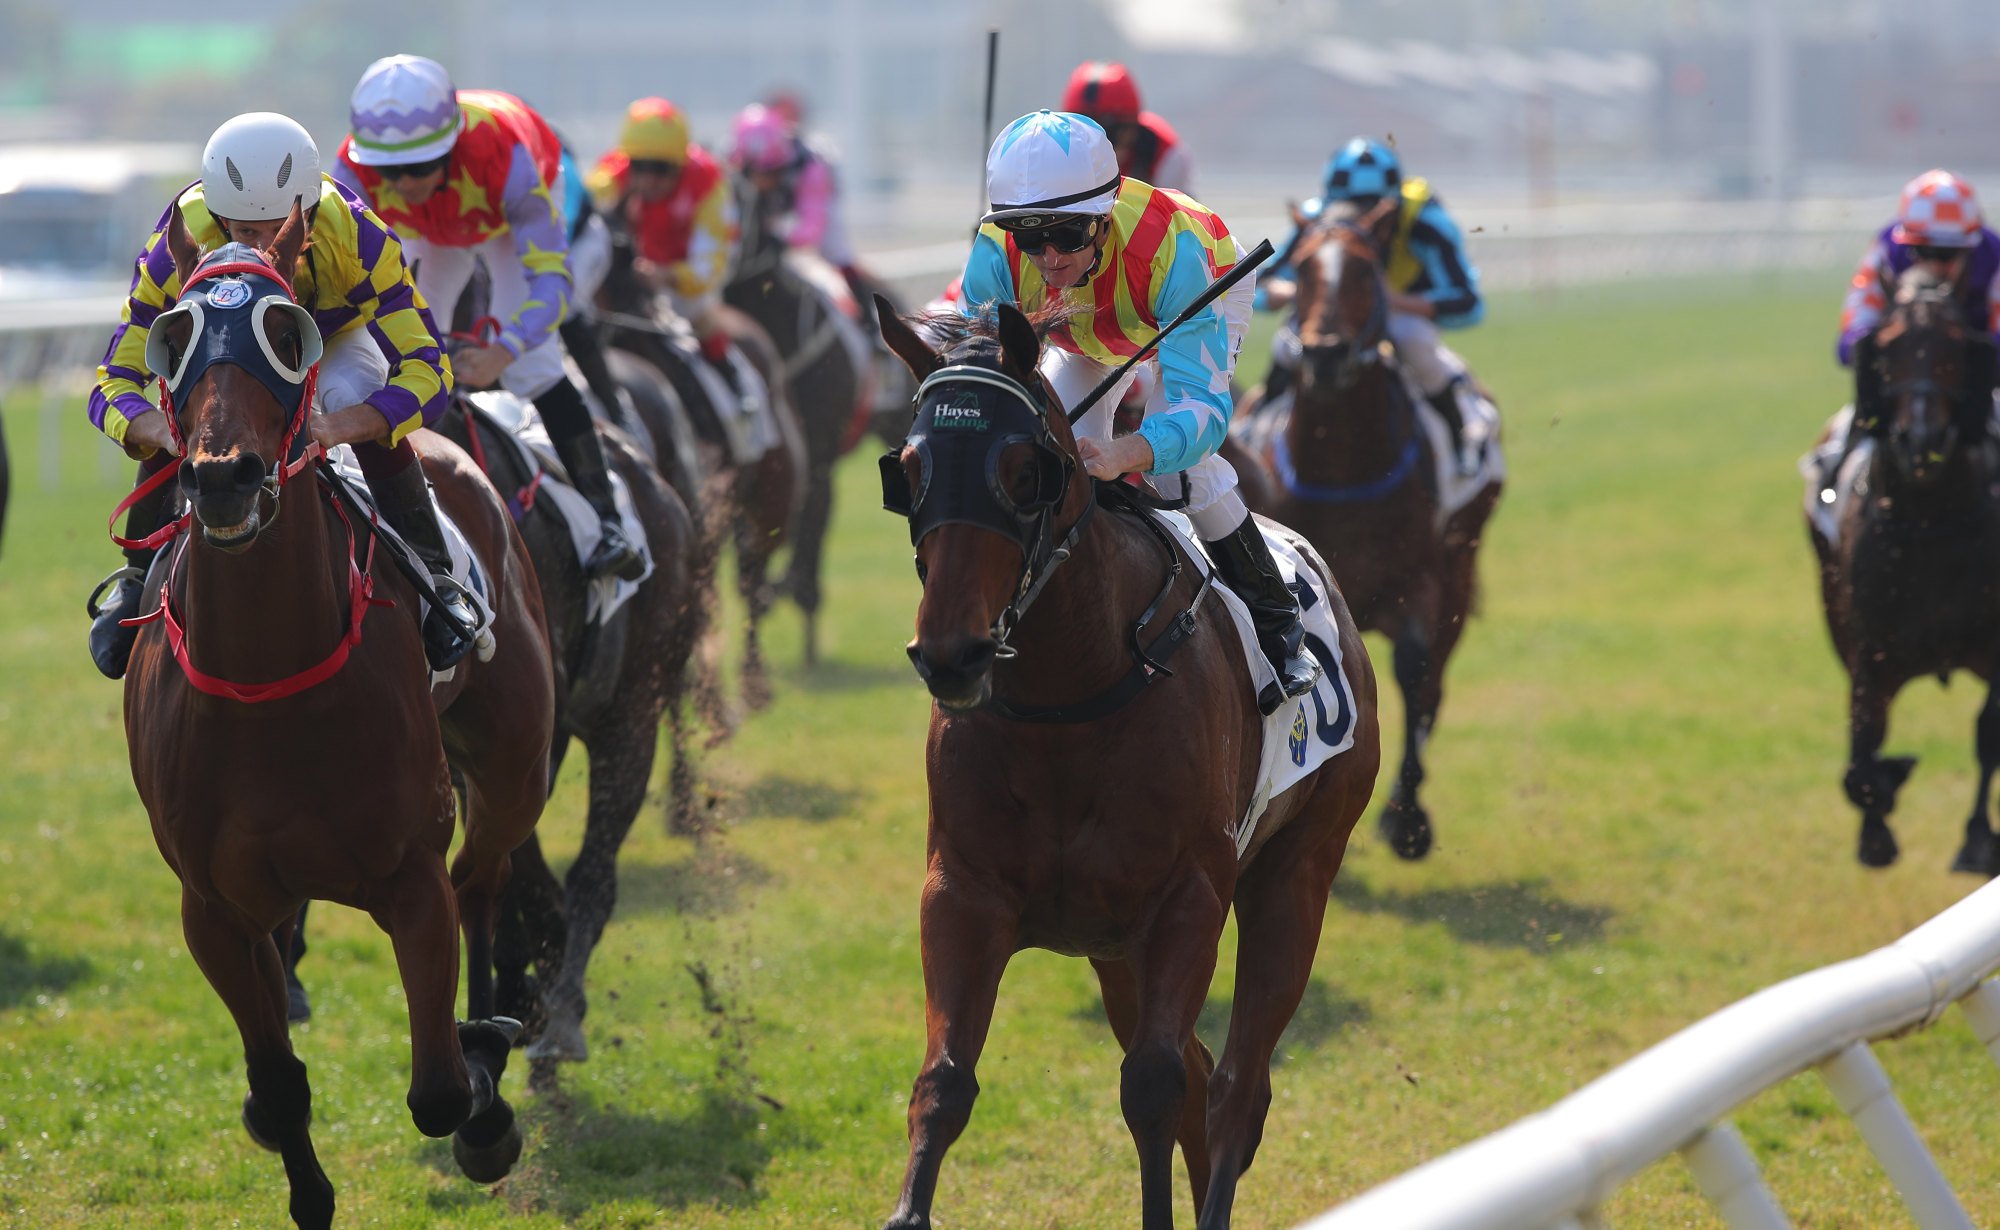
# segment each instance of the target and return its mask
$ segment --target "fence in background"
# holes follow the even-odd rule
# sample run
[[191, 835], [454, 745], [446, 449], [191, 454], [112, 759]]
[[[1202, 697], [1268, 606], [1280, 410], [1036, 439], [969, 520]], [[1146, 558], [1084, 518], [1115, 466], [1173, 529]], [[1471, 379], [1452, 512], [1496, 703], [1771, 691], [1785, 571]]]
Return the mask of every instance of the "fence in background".
[[1789, 1224], [1728, 1116], [1757, 1095], [1811, 1068], [1819, 1071], [1924, 1230], [1972, 1230], [1972, 1223], [1912, 1126], [1868, 1043], [1930, 1026], [1955, 1002], [1961, 1005], [1978, 1039], [2000, 1060], [2000, 981], [1986, 981], [2000, 966], [2000, 882], [1982, 888], [1893, 945], [1767, 988], [1687, 1028], [1542, 1112], [1406, 1173], [1300, 1226], [1304, 1230], [1600, 1230], [1599, 1207], [1619, 1186], [1650, 1165], [1679, 1152], [1705, 1195], [1734, 1230], [1784, 1230]]

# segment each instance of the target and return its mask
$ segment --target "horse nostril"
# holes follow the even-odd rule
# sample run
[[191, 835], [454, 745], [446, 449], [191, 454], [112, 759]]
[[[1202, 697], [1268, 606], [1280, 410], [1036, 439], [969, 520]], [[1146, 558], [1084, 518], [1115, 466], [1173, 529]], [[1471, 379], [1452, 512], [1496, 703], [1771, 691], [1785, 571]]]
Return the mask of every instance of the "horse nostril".
[[232, 486], [238, 490], [246, 490], [260, 486], [263, 481], [265, 470], [262, 460], [257, 454], [245, 452], [241, 454], [235, 459], [231, 476]]
[[997, 643], [990, 638], [980, 638], [969, 642], [961, 649], [954, 664], [956, 670], [966, 677], [978, 677], [991, 668], [997, 652]]

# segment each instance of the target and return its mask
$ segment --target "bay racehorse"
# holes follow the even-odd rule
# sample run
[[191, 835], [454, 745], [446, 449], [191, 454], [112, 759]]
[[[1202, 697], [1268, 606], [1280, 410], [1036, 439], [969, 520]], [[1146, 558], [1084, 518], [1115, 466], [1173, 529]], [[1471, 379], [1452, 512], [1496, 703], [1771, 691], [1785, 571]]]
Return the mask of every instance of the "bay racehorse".
[[[721, 408], [675, 335], [688, 327], [669, 318], [658, 296], [636, 268], [631, 237], [614, 227], [613, 260], [599, 294], [600, 314], [609, 327], [608, 339], [614, 361], [629, 356], [657, 371], [668, 381], [670, 398], [634, 397], [635, 408], [656, 440], [684, 430], [674, 417], [683, 415], [703, 459], [698, 494], [684, 493], [703, 530], [702, 560], [711, 575], [725, 537], [735, 546], [737, 587], [746, 612], [741, 685], [746, 705], [762, 709], [772, 695], [761, 647], [761, 625], [774, 600], [769, 561], [791, 539], [805, 494], [807, 461], [806, 444], [775, 347], [753, 322], [731, 311], [726, 318], [734, 343], [763, 378], [781, 442], [748, 464], [739, 463]], [[711, 711], [711, 722], [728, 720]]]
[[[491, 936], [512, 850], [531, 834], [547, 792], [553, 677], [533, 569], [497, 495], [456, 447], [420, 431], [412, 440], [448, 514], [465, 530], [495, 612], [491, 660], [463, 659], [447, 681], [433, 688], [416, 622], [418, 595], [359, 526], [362, 515], [323, 493], [307, 423], [320, 336], [277, 271], [294, 268], [306, 231], [296, 207], [267, 253], [233, 244], [202, 261], [175, 211], [168, 238], [183, 290], [153, 329], [155, 370], [179, 373], [167, 412], [182, 458], [169, 467], [192, 508], [155, 587], [159, 613], [141, 628], [125, 682], [125, 722], [133, 777], [162, 855], [182, 881], [181, 921], [190, 953], [237, 1022], [250, 1082], [242, 1117], [255, 1140], [282, 1154], [298, 1226], [330, 1226], [335, 1198], [310, 1142], [311, 1089], [287, 1036], [285, 973], [273, 935], [311, 898], [365, 910], [391, 937], [408, 1007], [413, 1054], [408, 1104], [420, 1132], [452, 1136], [460, 1168], [480, 1182], [501, 1178], [519, 1155], [520, 1135], [498, 1086], [516, 1025], [492, 1019]], [[466, 781], [464, 842], [447, 869], [456, 811], [450, 768]], [[461, 927], [467, 951], [469, 1023], [454, 1023]]]
[[1404, 700], [1404, 741], [1400, 772], [1380, 820], [1381, 833], [1398, 855], [1412, 860], [1427, 855], [1433, 840], [1430, 818], [1417, 796], [1425, 775], [1423, 758], [1439, 713], [1446, 665], [1477, 602], [1476, 561], [1484, 526], [1498, 502], [1502, 484], [1495, 480], [1448, 519], [1441, 516], [1433, 453], [1402, 375], [1386, 358], [1387, 295], [1380, 256], [1382, 223], [1395, 215], [1382, 207], [1357, 223], [1337, 224], [1304, 240], [1294, 258], [1299, 274], [1296, 302], [1304, 351], [1290, 420], [1262, 456], [1273, 482], [1244, 484], [1251, 508], [1298, 530], [1316, 547], [1337, 577], [1360, 628], [1388, 635], [1393, 645], [1393, 670]]
[[[1264, 733], [1243, 648], [1223, 603], [1151, 518], [1116, 510], [1121, 483], [1097, 490], [1081, 467], [1067, 417], [1038, 371], [1038, 329], [1009, 304], [985, 321], [926, 317], [939, 351], [880, 304], [884, 338], [923, 384], [910, 441], [883, 459], [885, 504], [910, 515], [923, 591], [909, 653], [935, 699], [926, 754], [930, 793], [929, 864], [920, 912], [928, 1044], [907, 1112], [911, 1152], [892, 1228], [928, 1227], [943, 1154], [966, 1127], [978, 1088], [975, 1074], [1004, 970], [1013, 952], [1032, 946], [1089, 958], [1123, 1052], [1119, 1101], [1139, 1152], [1143, 1227], [1164, 1230], [1173, 1224], [1171, 1160], [1178, 1141], [1203, 1230], [1226, 1228], [1239, 1178], [1253, 1160], [1271, 1098], [1270, 1058], [1308, 983], [1330, 886], [1374, 782], [1380, 755], [1373, 674], [1337, 589], [1327, 585], [1353, 687], [1355, 743], [1276, 797], [1238, 847], [1258, 772]], [[1227, 1042], [1219, 1065], [1194, 1032], [1231, 907], [1239, 925], [1238, 976]], [[955, 441], [937, 424], [958, 415]], [[1171, 652], [1170, 670], [1148, 666]]]
[[585, 576], [568, 528], [550, 512], [544, 470], [526, 468], [502, 425], [461, 394], [440, 426], [442, 434], [463, 446], [507, 500], [535, 568], [551, 643], [556, 705], [550, 771], [552, 780], [573, 740], [582, 744], [590, 761], [588, 805], [581, 847], [559, 886], [534, 836], [518, 850], [506, 908], [521, 920], [521, 936], [542, 960], [539, 1003], [526, 990], [520, 951], [500, 966], [500, 1002], [541, 1011], [527, 1052], [532, 1059], [583, 1060], [588, 1053], [582, 1029], [587, 965], [616, 905], [616, 857], [646, 797], [663, 714], [668, 720], [670, 751], [669, 807], [676, 831], [694, 831], [694, 777], [683, 713], [691, 657], [703, 623], [690, 567], [697, 537], [685, 505], [622, 431], [597, 427], [609, 468], [622, 478], [643, 530], [654, 568], [607, 620], [591, 619], [592, 594], [605, 586]]
[[724, 292], [726, 302], [762, 326], [783, 361], [779, 380], [798, 415], [807, 454], [803, 503], [794, 529], [784, 588], [804, 614], [805, 661], [810, 667], [817, 661], [817, 627], [825, 538], [831, 524], [834, 462], [858, 443], [869, 422], [871, 374], [865, 339], [828, 297], [789, 266], [785, 242], [771, 227], [759, 225], [757, 211], [751, 210], [745, 220], [742, 255]]
[[2000, 656], [2000, 451], [1989, 432], [1995, 374], [1994, 346], [1982, 328], [1966, 324], [1957, 306], [1964, 261], [1948, 276], [1917, 263], [1886, 293], [1891, 305], [1881, 327], [1856, 348], [1853, 430], [1872, 442], [1872, 451], [1840, 513], [1832, 540], [1808, 516], [1808, 529], [1820, 565], [1821, 595], [1834, 648], [1849, 676], [1849, 752], [1844, 789], [1862, 815], [1857, 854], [1864, 864], [1881, 868], [1895, 861], [1899, 848], [1886, 820], [1916, 759], [1881, 756], [1891, 702], [1904, 683], [1968, 669], [1989, 685], [1976, 725], [1977, 788], [1953, 870], [2000, 875], [2000, 848], [1988, 819], [1988, 798], [2000, 758], [2000, 697], [1992, 687]]

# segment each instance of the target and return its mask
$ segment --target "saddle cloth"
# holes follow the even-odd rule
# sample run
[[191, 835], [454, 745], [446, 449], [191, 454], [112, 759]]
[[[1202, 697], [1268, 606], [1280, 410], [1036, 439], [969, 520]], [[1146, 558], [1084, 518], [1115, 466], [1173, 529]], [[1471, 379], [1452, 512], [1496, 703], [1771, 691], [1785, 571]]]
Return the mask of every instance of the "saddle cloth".
[[[449, 552], [452, 578], [468, 592], [479, 615], [474, 637], [474, 652], [480, 662], [491, 660], [496, 647], [492, 626], [495, 614], [490, 602], [490, 583], [461, 528], [438, 505], [434, 488], [429, 494]], [[367, 511], [373, 527], [389, 550], [395, 551], [416, 568], [427, 573], [429, 567], [391, 525], [381, 517], [362, 470], [350, 446], [342, 444], [326, 453], [335, 476]], [[432, 674], [433, 685], [451, 680], [457, 670], [456, 666]], [[430, 600], [419, 595], [417, 616], [420, 624], [429, 615]]]
[[727, 355], [742, 395], [737, 394], [701, 354], [699, 340], [685, 320], [668, 310], [656, 313], [657, 318], [670, 322], [662, 340], [679, 354], [715, 410], [727, 440], [733, 465], [751, 465], [782, 444], [782, 433], [768, 388], [760, 371], [744, 357], [740, 347], [730, 346]]
[[1810, 523], [1830, 545], [1839, 542], [1839, 526], [1849, 505], [1855, 498], [1865, 495], [1867, 469], [1876, 443], [1871, 437], [1858, 440], [1834, 481], [1834, 500], [1824, 503], [1820, 498], [1819, 476], [1823, 466], [1839, 455], [1846, 442], [1852, 424], [1853, 405], [1844, 406], [1828, 420], [1826, 439], [1798, 460], [1797, 468], [1804, 481], [1804, 511]]
[[[1259, 774], [1251, 802], [1232, 832], [1239, 856], [1245, 852], [1270, 801], [1336, 755], [1353, 747], [1356, 710], [1322, 573], [1324, 567], [1307, 543], [1280, 524], [1259, 519], [1258, 524], [1274, 559], [1304, 609], [1305, 645], [1322, 665], [1322, 674], [1312, 693], [1288, 702], [1264, 719]], [[1246, 605], [1217, 578], [1215, 589], [1229, 611], [1250, 672], [1253, 695], [1275, 680], [1275, 672], [1259, 645]], [[1214, 573], [1214, 567], [1184, 514], [1153, 512], [1205, 572]]]
[[[546, 500], [549, 511], [567, 531], [580, 561], [589, 557], [603, 536], [599, 517], [586, 499], [574, 489], [532, 402], [502, 389], [469, 394], [470, 406], [493, 421], [524, 472], [545, 475], [536, 489], [536, 503]], [[638, 548], [645, 564], [639, 578], [628, 581], [609, 575], [593, 578], [587, 588], [585, 613], [587, 622], [605, 623], [653, 573], [655, 565], [648, 540], [624, 479], [614, 468], [606, 467], [626, 538]]]
[[[1474, 410], [1466, 424], [1466, 437], [1478, 447], [1480, 464], [1471, 475], [1460, 474], [1451, 447], [1449, 426], [1411, 379], [1398, 369], [1430, 446], [1435, 484], [1440, 496], [1437, 519], [1440, 532], [1451, 517], [1471, 503], [1487, 486], [1505, 479], [1508, 470], [1499, 437], [1500, 417], [1497, 407], [1484, 396], [1474, 396]], [[1288, 425], [1295, 399], [1292, 387], [1271, 402], [1258, 407], [1256, 413], [1232, 425], [1231, 432], [1254, 456], [1264, 457]]]

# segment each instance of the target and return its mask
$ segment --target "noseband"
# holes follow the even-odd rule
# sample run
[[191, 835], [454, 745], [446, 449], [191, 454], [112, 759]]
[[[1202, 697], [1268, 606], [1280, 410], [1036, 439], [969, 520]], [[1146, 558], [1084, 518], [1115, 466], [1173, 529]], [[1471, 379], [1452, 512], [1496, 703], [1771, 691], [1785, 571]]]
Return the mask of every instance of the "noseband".
[[[999, 659], [1016, 656], [1006, 640], [1058, 566], [1068, 558], [1097, 506], [1093, 499], [1058, 543], [1053, 520], [1074, 476], [1076, 459], [1058, 446], [1047, 424], [1045, 403], [1020, 382], [1001, 372], [968, 363], [939, 368], [924, 380], [914, 398], [918, 409], [904, 447], [916, 449], [920, 466], [918, 486], [912, 491], [897, 449], [880, 458], [884, 508], [909, 519], [913, 547], [943, 525], [968, 524], [993, 532], [1019, 546], [1025, 558], [1010, 601], [990, 630]], [[1004, 452], [1017, 443], [1034, 449], [1035, 491], [1026, 501], [1017, 501], [1001, 479], [999, 469]]]

